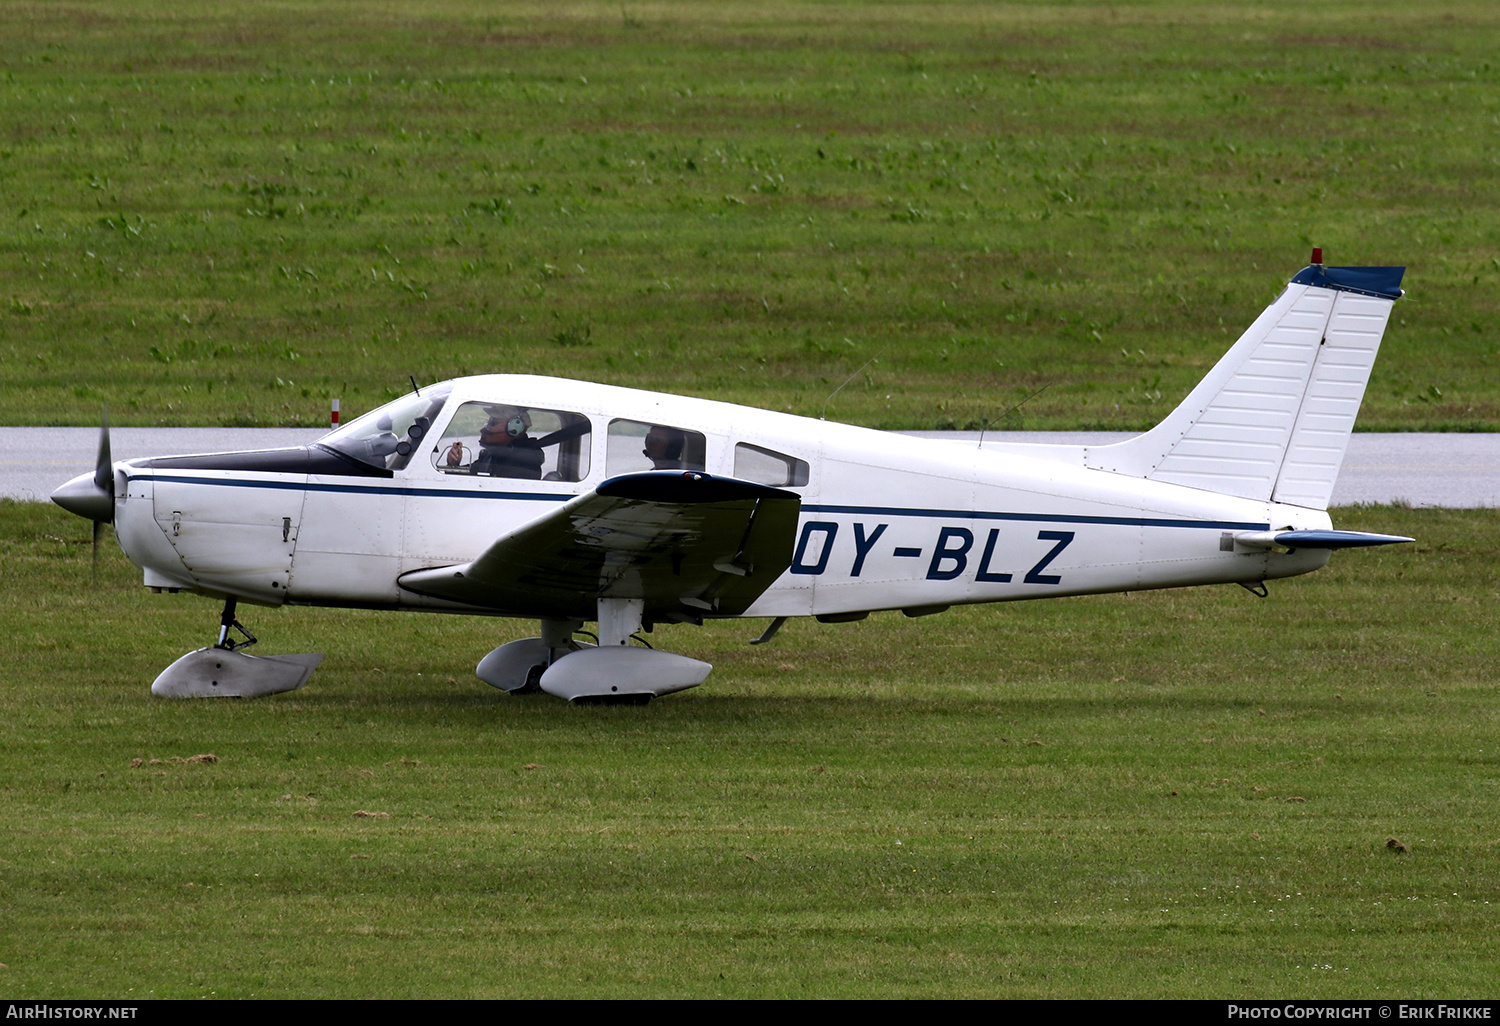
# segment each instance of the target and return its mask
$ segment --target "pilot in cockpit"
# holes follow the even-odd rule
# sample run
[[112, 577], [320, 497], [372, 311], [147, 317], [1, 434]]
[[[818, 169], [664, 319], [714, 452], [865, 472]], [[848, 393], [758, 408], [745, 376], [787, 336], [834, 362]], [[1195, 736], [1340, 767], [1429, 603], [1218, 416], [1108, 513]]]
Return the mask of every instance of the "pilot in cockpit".
[[487, 408], [488, 418], [479, 435], [480, 450], [469, 469], [471, 474], [510, 478], [537, 480], [541, 478], [544, 456], [540, 443], [527, 434], [531, 426], [531, 418], [527, 411], [516, 407], [495, 405]]
[[643, 455], [651, 459], [653, 470], [675, 470], [684, 469], [683, 454], [686, 443], [684, 431], [662, 425], [653, 425], [644, 439]]

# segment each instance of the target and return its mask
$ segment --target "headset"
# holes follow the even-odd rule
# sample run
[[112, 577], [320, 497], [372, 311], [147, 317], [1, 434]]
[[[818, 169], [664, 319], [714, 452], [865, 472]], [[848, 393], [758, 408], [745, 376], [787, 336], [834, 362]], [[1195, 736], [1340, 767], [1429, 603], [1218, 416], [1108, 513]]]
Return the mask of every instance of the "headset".
[[[504, 430], [512, 439], [517, 438], [525, 434], [531, 425], [530, 419], [525, 411], [517, 410], [505, 423]], [[491, 414], [490, 420], [498, 420], [498, 411]]]

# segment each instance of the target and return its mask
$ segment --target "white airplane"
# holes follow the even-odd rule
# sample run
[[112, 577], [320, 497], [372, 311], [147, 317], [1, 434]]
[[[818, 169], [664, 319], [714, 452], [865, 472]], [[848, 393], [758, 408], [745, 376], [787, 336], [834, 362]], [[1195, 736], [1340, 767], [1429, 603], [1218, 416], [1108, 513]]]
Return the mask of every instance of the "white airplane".
[[[217, 643], [180, 658], [152, 684], [156, 694], [255, 696], [301, 687], [321, 655], [254, 657], [240, 651], [256, 640], [236, 619], [237, 603], [337, 606], [537, 618], [541, 636], [502, 644], [475, 671], [487, 683], [513, 693], [541, 690], [569, 700], [643, 701], [700, 684], [710, 664], [642, 646], [653, 625], [741, 617], [771, 618], [763, 643], [791, 616], [844, 623], [887, 609], [919, 617], [962, 604], [1226, 583], [1264, 594], [1264, 581], [1315, 571], [1335, 549], [1411, 541], [1397, 536], [1333, 530], [1326, 508], [1404, 268], [1326, 268], [1319, 249], [1302, 269], [1178, 408], [1155, 428], [1123, 443], [1098, 446], [933, 441], [694, 398], [547, 377], [489, 374], [419, 388], [304, 447], [110, 462], [106, 423], [96, 470], [58, 488], [54, 502], [99, 524], [112, 521], [120, 544], [153, 591], [194, 592], [224, 601]], [[593, 645], [579, 639], [585, 621], [598, 622]]]

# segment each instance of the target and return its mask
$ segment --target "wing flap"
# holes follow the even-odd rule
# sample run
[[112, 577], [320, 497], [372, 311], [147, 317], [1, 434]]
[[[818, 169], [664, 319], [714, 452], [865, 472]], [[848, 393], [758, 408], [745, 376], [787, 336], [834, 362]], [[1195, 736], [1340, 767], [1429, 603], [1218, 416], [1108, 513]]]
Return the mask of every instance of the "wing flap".
[[801, 499], [795, 492], [694, 472], [669, 471], [627, 475], [613, 479], [499, 538], [472, 563], [412, 571], [398, 580], [407, 590], [503, 612], [594, 619], [600, 597], [642, 599], [647, 620], [696, 620], [704, 616], [733, 616], [743, 612], [790, 566]]

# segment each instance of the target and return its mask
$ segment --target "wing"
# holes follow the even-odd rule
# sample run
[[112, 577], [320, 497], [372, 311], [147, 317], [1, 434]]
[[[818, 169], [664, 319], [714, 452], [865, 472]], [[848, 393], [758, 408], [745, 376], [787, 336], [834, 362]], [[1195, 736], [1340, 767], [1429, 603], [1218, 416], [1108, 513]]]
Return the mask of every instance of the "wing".
[[599, 597], [643, 599], [645, 619], [665, 621], [698, 620], [705, 616], [733, 616], [742, 613], [790, 566], [801, 498], [791, 491], [695, 472], [643, 472], [617, 477], [499, 538], [472, 563], [412, 571], [398, 578], [401, 586], [414, 592], [514, 614], [595, 619]]

